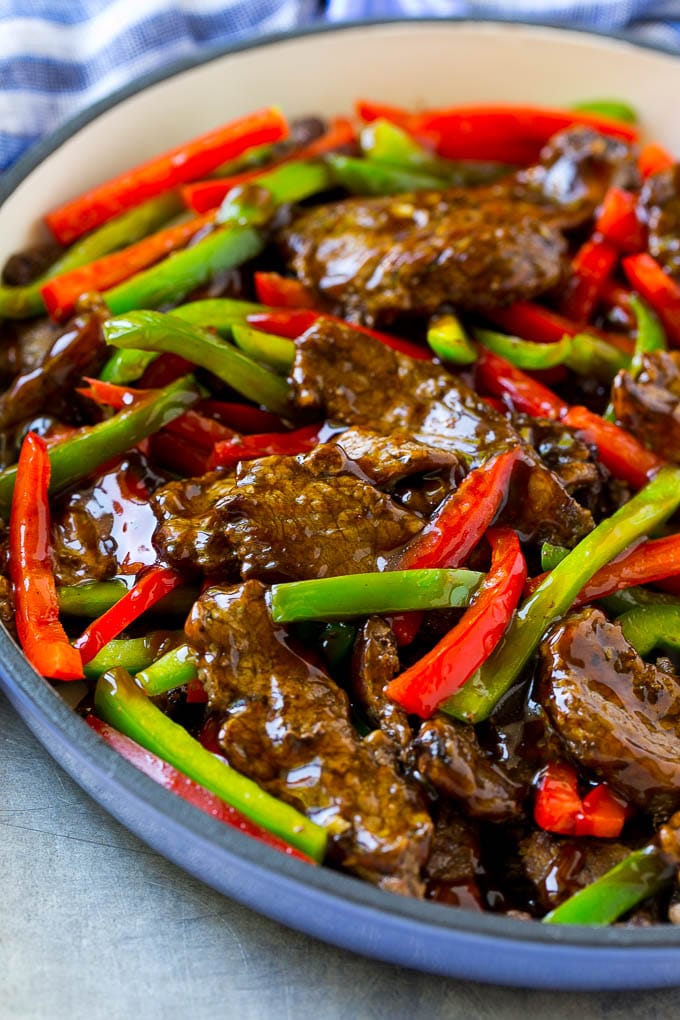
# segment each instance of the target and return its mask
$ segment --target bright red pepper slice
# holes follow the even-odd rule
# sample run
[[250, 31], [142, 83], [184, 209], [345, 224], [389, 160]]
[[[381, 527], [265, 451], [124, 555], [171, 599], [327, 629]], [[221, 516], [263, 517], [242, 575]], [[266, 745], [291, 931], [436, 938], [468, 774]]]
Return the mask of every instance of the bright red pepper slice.
[[[487, 317], [510, 333], [523, 339], [541, 343], [556, 342], [566, 335], [573, 336], [583, 332], [583, 325], [573, 321], [536, 303], [528, 301], [519, 301], [506, 308], [489, 310], [485, 313]], [[600, 337], [626, 353], [632, 354], [634, 345], [630, 339], [617, 334], [589, 327], [588, 332]]]
[[205, 450], [198, 447], [192, 442], [180, 436], [162, 430], [148, 438], [148, 456], [153, 463], [173, 473], [186, 478], [199, 477], [208, 472], [209, 453]]
[[607, 191], [595, 224], [595, 233], [600, 235], [622, 252], [632, 253], [646, 250], [647, 235], [644, 224], [637, 217], [637, 196], [632, 192], [616, 187], [612, 187]]
[[290, 339], [296, 339], [309, 329], [320, 319], [335, 322], [346, 326], [350, 325], [353, 330], [378, 340], [390, 348], [410, 356], [417, 360], [432, 360], [431, 352], [407, 340], [352, 323], [350, 324], [335, 316], [305, 308], [286, 309], [269, 312], [255, 312], [246, 316], [248, 323], [265, 332]]
[[142, 614], [151, 608], [165, 596], [184, 583], [184, 577], [170, 568], [157, 566], [152, 568], [142, 575], [133, 588], [124, 595], [117, 603], [89, 625], [75, 643], [84, 663], [89, 662], [107, 643], [115, 638]]
[[614, 795], [606, 784], [601, 784], [594, 788], [582, 799], [579, 794], [577, 772], [569, 763], [551, 762], [542, 771], [538, 779], [534, 810], [534, 820], [541, 829], [558, 834], [596, 837], [601, 838], [615, 838], [620, 835], [628, 813], [627, 807]]
[[604, 286], [610, 278], [618, 261], [618, 251], [608, 240], [592, 238], [582, 245], [572, 261], [572, 276], [567, 285], [560, 306], [563, 314], [582, 326], [590, 319], [601, 299]]
[[207, 398], [199, 402], [195, 407], [201, 413], [238, 432], [249, 434], [253, 433], [286, 431], [286, 427], [279, 417], [272, 413], [250, 405]]
[[453, 695], [465, 684], [491, 653], [501, 639], [519, 602], [526, 577], [526, 565], [516, 532], [507, 528], [496, 528], [486, 532], [492, 551], [491, 567], [485, 579], [459, 623], [421, 659], [387, 685], [386, 694], [410, 712], [428, 719], [442, 702]]
[[347, 118], [339, 117], [333, 120], [325, 133], [314, 141], [294, 151], [285, 157], [264, 166], [254, 168], [226, 178], [194, 182], [182, 188], [182, 197], [186, 205], [197, 212], [207, 212], [219, 206], [230, 190], [235, 187], [256, 179], [263, 174], [286, 163], [294, 161], [310, 160], [333, 150], [349, 144], [355, 140], [356, 134], [352, 124]]
[[158, 194], [210, 173], [222, 163], [238, 156], [248, 148], [281, 140], [288, 135], [288, 123], [277, 108], [263, 109], [218, 128], [108, 180], [55, 209], [44, 218], [55, 238], [62, 244], [69, 244], [83, 234], [99, 226], [128, 209]]
[[91, 263], [51, 279], [40, 289], [49, 315], [57, 322], [72, 314], [79, 298], [89, 292], [103, 292], [157, 262], [172, 252], [184, 246], [204, 227], [213, 221], [213, 215], [207, 215], [165, 228], [122, 250], [106, 256]]
[[275, 272], [255, 271], [254, 276], [255, 288], [257, 299], [261, 304], [277, 308], [306, 308], [313, 309], [318, 308], [318, 300], [304, 284], [293, 278], [283, 276]]
[[643, 179], [645, 179], [653, 174], [672, 167], [676, 162], [674, 158], [664, 147], [657, 143], [649, 143], [642, 147], [638, 159], [638, 168]]
[[[481, 539], [501, 508], [506, 499], [514, 466], [522, 454], [521, 447], [517, 446], [490, 459], [467, 476], [455, 492], [444, 500], [428, 524], [390, 563], [390, 569], [449, 568], [461, 566]], [[395, 615], [392, 620], [392, 627], [399, 645], [409, 644], [415, 638], [422, 620], [422, 612], [414, 611]]]
[[393, 106], [362, 100], [356, 104], [358, 115], [367, 122], [383, 117], [434, 145], [440, 155], [453, 159], [493, 160], [522, 165], [534, 161], [547, 141], [557, 132], [576, 124], [589, 125], [606, 134], [629, 141], [636, 140], [638, 132], [635, 127], [608, 118], [576, 111], [515, 105], [465, 106], [411, 113]]
[[557, 421], [568, 412], [568, 405], [548, 388], [521, 370], [487, 349], [480, 347], [478, 359], [474, 366], [476, 386], [482, 391], [508, 402], [512, 410]]
[[161, 388], [192, 372], [194, 368], [193, 363], [178, 355], [167, 353], [163, 353], [155, 359], [148, 365], [138, 383], [140, 388]]
[[29, 662], [42, 676], [62, 680], [80, 679], [84, 675], [80, 653], [70, 644], [59, 619], [59, 605], [51, 557], [49, 495], [50, 466], [47, 445], [41, 437], [30, 431], [24, 439], [20, 453], [9, 521], [9, 574], [13, 589], [16, 623], [19, 640]]
[[255, 435], [238, 436], [216, 443], [208, 462], [208, 470], [220, 467], [231, 467], [242, 461], [275, 455], [297, 455], [311, 450], [319, 441], [320, 425], [314, 424], [284, 433], [274, 433]]
[[649, 304], [659, 317], [668, 335], [669, 340], [680, 347], [680, 285], [667, 274], [656, 260], [648, 253], [627, 256], [622, 262], [623, 269], [631, 285]]
[[642, 445], [636, 437], [619, 426], [604, 419], [583, 406], [572, 406], [561, 420], [569, 427], [581, 433], [586, 441], [596, 446], [600, 460], [616, 478], [626, 481], [635, 488], [642, 488], [663, 465], [665, 461]]
[[240, 812], [169, 764], [95, 716], [91, 715], [86, 718], [87, 724], [111, 747], [134, 766], [166, 789], [176, 794], [186, 801], [212, 817], [281, 852], [313, 864], [311, 858], [250, 820]]

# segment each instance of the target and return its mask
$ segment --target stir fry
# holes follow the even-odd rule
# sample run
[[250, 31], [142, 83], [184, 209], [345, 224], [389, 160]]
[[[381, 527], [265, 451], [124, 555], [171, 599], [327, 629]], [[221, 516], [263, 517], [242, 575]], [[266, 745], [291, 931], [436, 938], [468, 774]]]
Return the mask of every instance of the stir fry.
[[614, 100], [561, 110], [505, 106], [410, 111], [362, 100], [351, 117], [289, 121], [275, 108], [258, 111], [142, 164], [44, 213], [51, 242], [10, 257], [0, 287], [2, 354], [0, 514], [3, 518], [0, 617], [38, 673], [56, 684], [81, 683], [79, 711], [103, 741], [177, 795], [280, 852], [346, 872], [396, 894], [553, 924], [680, 923], [680, 306], [680, 165], [658, 143], [644, 143], [633, 110]]

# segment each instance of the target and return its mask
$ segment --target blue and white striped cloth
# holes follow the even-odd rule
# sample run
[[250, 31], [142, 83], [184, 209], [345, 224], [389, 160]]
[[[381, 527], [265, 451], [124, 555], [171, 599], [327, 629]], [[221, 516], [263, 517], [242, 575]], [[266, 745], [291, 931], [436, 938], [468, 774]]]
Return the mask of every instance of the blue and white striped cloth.
[[320, 19], [336, 22], [369, 18], [432, 16], [506, 17], [622, 32], [680, 50], [680, 0], [421, 0], [284, 0], [60, 0], [0, 0], [0, 171], [8, 167], [35, 142], [74, 113], [138, 77], [173, 60], [198, 54], [206, 46], [295, 27]]

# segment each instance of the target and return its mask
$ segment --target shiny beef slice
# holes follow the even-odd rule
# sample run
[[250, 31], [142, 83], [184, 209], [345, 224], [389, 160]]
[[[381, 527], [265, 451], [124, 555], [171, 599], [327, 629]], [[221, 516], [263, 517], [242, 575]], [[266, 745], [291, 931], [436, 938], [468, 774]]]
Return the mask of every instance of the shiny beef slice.
[[677, 163], [672, 167], [651, 175], [645, 182], [641, 191], [638, 208], [638, 215], [648, 226], [648, 251], [675, 277], [680, 279], [680, 164]]
[[265, 588], [255, 580], [233, 588], [209, 588], [195, 604], [186, 626], [188, 640], [198, 654], [198, 670], [213, 709], [224, 717], [218, 739], [230, 764], [277, 797], [293, 805], [330, 832], [331, 860], [384, 888], [404, 894], [422, 895], [420, 872], [429, 852], [432, 824], [416, 793], [390, 765], [374, 755], [369, 744], [359, 738], [350, 723], [348, 697], [328, 676], [289, 647], [284, 630], [273, 623], [265, 599]]
[[522, 483], [517, 499], [512, 498], [505, 521], [518, 529], [526, 539], [550, 540], [571, 546], [593, 527], [592, 516], [568, 495], [558, 478], [542, 464], [535, 451], [526, 444], [505, 418], [491, 408], [457, 378], [433, 362], [416, 360], [342, 324], [322, 320], [307, 331], [297, 344], [292, 377], [295, 400], [300, 409], [322, 411], [334, 422], [371, 430], [385, 436], [408, 433], [420, 443], [456, 456], [470, 467], [476, 467], [495, 454], [522, 445]]
[[680, 682], [677, 677], [643, 661], [632, 646], [626, 641], [619, 625], [608, 621], [600, 610], [591, 608], [571, 615], [553, 630], [541, 646], [537, 695], [551, 725], [571, 758], [590, 773], [607, 782], [628, 800], [648, 812], [668, 813], [680, 804]]
[[673, 462], [680, 463], [680, 351], [659, 351], [643, 356], [642, 369], [636, 380], [627, 372], [620, 372], [616, 378], [612, 390], [612, 400], [617, 420], [651, 449]]

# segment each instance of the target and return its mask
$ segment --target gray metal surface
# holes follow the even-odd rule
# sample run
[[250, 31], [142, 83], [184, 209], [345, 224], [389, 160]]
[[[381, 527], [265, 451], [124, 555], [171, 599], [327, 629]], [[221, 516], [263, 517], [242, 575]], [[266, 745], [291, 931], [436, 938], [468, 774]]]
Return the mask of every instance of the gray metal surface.
[[474, 1020], [541, 1018], [643, 1020], [680, 1016], [680, 989], [646, 993], [567, 994], [501, 989], [443, 979], [359, 958], [288, 930], [228, 900], [181, 872], [129, 834], [71, 781], [39, 745], [0, 694], [0, 1017], [4, 1020], [197, 1020], [212, 1018], [316, 1020], [429, 1017]]

